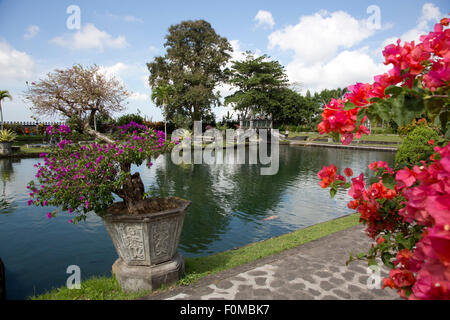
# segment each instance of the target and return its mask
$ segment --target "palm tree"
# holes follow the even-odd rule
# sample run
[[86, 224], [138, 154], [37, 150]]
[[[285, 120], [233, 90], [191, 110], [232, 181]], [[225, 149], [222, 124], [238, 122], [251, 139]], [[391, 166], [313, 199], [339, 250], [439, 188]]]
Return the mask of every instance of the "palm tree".
[[170, 98], [173, 93], [173, 87], [169, 85], [163, 84], [161, 84], [152, 90], [152, 94], [151, 97], [152, 101], [156, 103], [158, 106], [162, 106], [164, 111], [164, 116], [165, 136], [167, 140], [167, 105], [169, 104]]
[[0, 90], [0, 108], [1, 126], [1, 130], [3, 130], [3, 115], [1, 103], [3, 99], [8, 98], [11, 100], [12, 100], [12, 96], [10, 94], [7, 90]]

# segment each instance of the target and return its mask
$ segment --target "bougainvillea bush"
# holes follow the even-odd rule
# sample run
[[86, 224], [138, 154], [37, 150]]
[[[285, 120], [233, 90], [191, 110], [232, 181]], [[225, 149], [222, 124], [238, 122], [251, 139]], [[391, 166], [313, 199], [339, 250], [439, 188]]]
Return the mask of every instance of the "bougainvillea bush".
[[[139, 166], [146, 160], [148, 167], [152, 165], [151, 159], [157, 157], [161, 154], [167, 152], [173, 147], [174, 143], [166, 140], [162, 131], [155, 131], [137, 123], [132, 122], [120, 127], [114, 139], [115, 143], [96, 142], [86, 145], [81, 145], [63, 137], [70, 134], [71, 130], [68, 126], [63, 125], [56, 127], [51, 126], [47, 128], [47, 133], [51, 135], [58, 135], [61, 139], [54, 152], [41, 154], [42, 161], [36, 164], [37, 172], [36, 177], [37, 181], [31, 181], [27, 187], [30, 192], [29, 205], [59, 207], [71, 217], [69, 222], [76, 222], [86, 219], [86, 214], [92, 211], [101, 214], [114, 203], [116, 196], [122, 199], [129, 214], [135, 214], [146, 213], [146, 195], [143, 183], [138, 172], [131, 174], [131, 168], [132, 164]], [[47, 214], [48, 219], [54, 217], [57, 212], [53, 211]]]
[[[383, 288], [388, 287], [397, 290], [400, 296], [410, 299], [450, 299], [450, 147], [448, 143], [450, 132], [448, 121], [449, 116], [450, 48], [450, 38], [449, 19], [445, 18], [435, 25], [434, 31], [420, 38], [421, 43], [405, 42], [402, 46], [400, 40], [384, 48], [385, 65], [392, 64], [393, 68], [387, 73], [374, 77], [375, 82], [371, 84], [360, 83], [348, 87], [349, 91], [343, 99], [333, 100], [325, 106], [321, 122], [318, 126], [319, 131], [340, 139], [344, 145], [364, 134], [370, 133], [365, 123], [367, 119], [395, 121], [399, 127], [407, 125], [417, 118], [425, 117], [440, 128], [440, 132], [425, 143], [432, 149], [432, 154], [424, 159], [423, 154], [418, 155], [416, 162], [411, 156], [408, 164], [398, 164], [391, 169], [386, 162], [378, 161], [368, 166], [375, 173], [370, 179], [362, 174], [354, 177], [351, 168], [346, 168], [343, 175], [338, 174], [338, 169], [333, 165], [325, 166], [318, 174], [321, 187], [330, 189], [331, 196], [335, 195], [338, 188], [349, 188], [348, 194], [353, 198], [348, 204], [349, 208], [357, 211], [366, 227], [366, 233], [376, 241], [367, 252], [358, 254], [356, 258], [368, 260], [369, 265], [375, 264], [378, 257], [390, 270], [389, 277], [383, 280]], [[356, 259], [351, 255], [349, 261]]]

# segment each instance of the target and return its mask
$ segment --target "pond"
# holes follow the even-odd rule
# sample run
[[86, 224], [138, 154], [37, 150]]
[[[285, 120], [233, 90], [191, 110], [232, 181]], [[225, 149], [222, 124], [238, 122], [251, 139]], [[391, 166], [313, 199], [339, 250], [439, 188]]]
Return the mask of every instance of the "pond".
[[[268, 176], [260, 175], [260, 165], [239, 164], [209, 165], [204, 164], [174, 165], [169, 156], [160, 156], [149, 169], [144, 165], [134, 169], [139, 171], [147, 188], [152, 188], [155, 195], [174, 195], [193, 201], [186, 214], [179, 247], [180, 252], [187, 257], [210, 255], [283, 234], [352, 213], [346, 205], [350, 197], [344, 192], [339, 192], [334, 199], [330, 199], [328, 190], [319, 188], [317, 174], [323, 165], [335, 164], [339, 168], [351, 167], [357, 175], [361, 172], [369, 173], [368, 164], [378, 160], [388, 161], [389, 166], [393, 164], [395, 153], [385, 152], [280, 145], [279, 171], [276, 175]], [[0, 256], [6, 266], [7, 299], [22, 299], [65, 285], [68, 276], [66, 272], [68, 265], [78, 265], [81, 269], [82, 280], [94, 276], [110, 276], [112, 264], [118, 256], [100, 218], [93, 214], [84, 222], [74, 225], [68, 223], [68, 216], [64, 215], [48, 220], [44, 214], [52, 209], [27, 206], [28, 194], [25, 185], [34, 178], [36, 159], [0, 159], [0, 192]]]

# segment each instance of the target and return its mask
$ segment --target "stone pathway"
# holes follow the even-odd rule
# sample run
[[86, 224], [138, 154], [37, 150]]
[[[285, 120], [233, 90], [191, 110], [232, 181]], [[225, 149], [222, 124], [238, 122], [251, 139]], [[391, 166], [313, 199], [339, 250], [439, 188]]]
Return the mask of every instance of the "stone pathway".
[[[382, 290], [376, 287], [376, 274], [371, 270], [367, 268], [367, 263], [363, 261], [354, 261], [347, 267], [345, 263], [351, 251], [355, 255], [359, 252], [366, 251], [370, 244], [370, 239], [363, 233], [363, 227], [359, 225], [336, 233], [269, 257], [203, 278], [193, 285], [185, 286], [179, 286], [167, 291], [145, 297], [142, 299], [157, 300], [182, 300], [186, 299], [191, 300], [223, 299], [230, 300], [282, 300], [289, 299], [298, 300], [321, 299], [357, 299], [361, 300], [384, 299], [399, 299], [397, 294], [389, 288]], [[387, 276], [387, 270], [383, 266], [380, 271], [380, 278]]]

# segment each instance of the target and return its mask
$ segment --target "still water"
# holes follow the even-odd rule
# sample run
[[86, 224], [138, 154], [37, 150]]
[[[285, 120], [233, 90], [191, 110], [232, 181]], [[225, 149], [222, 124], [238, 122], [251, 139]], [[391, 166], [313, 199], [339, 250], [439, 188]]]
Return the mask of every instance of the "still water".
[[[361, 171], [369, 175], [368, 164], [378, 160], [388, 161], [389, 166], [393, 164], [395, 154], [391, 152], [345, 150], [330, 148], [300, 147], [280, 145], [279, 172], [274, 176], [260, 176], [260, 165], [239, 164], [209, 165], [204, 164], [190, 165], [174, 165], [169, 156], [160, 156], [149, 169], [144, 165], [133, 169], [139, 171], [147, 188], [154, 190], [156, 196], [174, 195], [193, 201], [186, 214], [179, 247], [180, 252], [187, 257], [209, 255], [280, 235], [301, 228], [349, 214], [346, 204], [350, 198], [345, 192], [338, 192], [334, 199], [330, 199], [328, 190], [319, 188], [317, 174], [323, 165], [335, 164], [339, 168], [351, 167], [357, 176]], [[0, 255], [6, 267], [7, 299], [22, 299], [65, 285], [67, 277], [66, 270], [69, 265], [78, 265], [81, 269], [82, 280], [94, 276], [110, 275], [112, 265], [117, 255], [100, 218], [93, 214], [84, 222], [74, 225], [67, 222], [68, 218], [65, 214], [49, 220], [45, 215], [49, 208], [27, 206], [28, 195], [26, 185], [34, 176], [36, 170], [33, 166], [39, 159], [0, 159]], [[277, 217], [269, 220], [263, 219], [273, 216]]]

